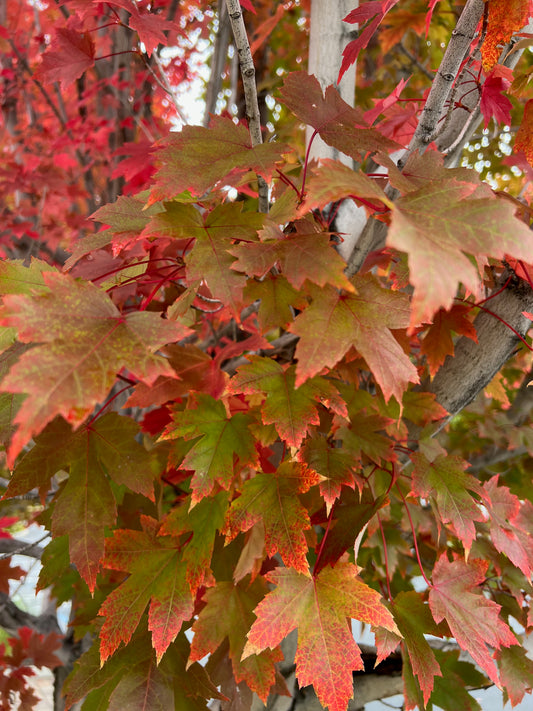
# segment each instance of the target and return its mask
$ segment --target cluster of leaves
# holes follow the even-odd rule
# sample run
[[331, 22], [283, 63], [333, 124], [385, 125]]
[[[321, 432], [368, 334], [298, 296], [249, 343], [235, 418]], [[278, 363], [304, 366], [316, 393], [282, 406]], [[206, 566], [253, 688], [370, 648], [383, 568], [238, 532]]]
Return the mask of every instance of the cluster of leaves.
[[[515, 207], [466, 168], [447, 169], [437, 150], [411, 154], [401, 172], [388, 156], [406, 140], [390, 130], [401, 90], [367, 112], [347, 106], [331, 86], [324, 95], [316, 78], [300, 72], [286, 76], [279, 101], [330, 145], [363, 166], [371, 154], [400, 196], [392, 202], [380, 181], [332, 160], [296, 168], [291, 146], [274, 141], [252, 148], [245, 123], [214, 116], [209, 127], [187, 127], [161, 141], [155, 150], [157, 168], [148, 187], [97, 209], [92, 218], [106, 227], [78, 241], [63, 270], [39, 260], [6, 260], [0, 264], [1, 383], [0, 432], [11, 472], [6, 499], [38, 490], [43, 506], [39, 521], [53, 536], [44, 553], [39, 588], [50, 587], [57, 601], [73, 601], [72, 627], [80, 639], [89, 632], [96, 642], [81, 658], [65, 687], [67, 706], [86, 698], [84, 708], [205, 709], [209, 701], [288, 693], [279, 668], [285, 638], [297, 628], [296, 675], [300, 686], [313, 685], [320, 702], [333, 711], [344, 711], [353, 693], [353, 673], [364, 668], [350, 620], [372, 626], [380, 662], [401, 646], [406, 708], [478, 708], [465, 687], [496, 682], [516, 704], [533, 685], [533, 670], [510, 620], [531, 629], [533, 505], [527, 459], [515, 457], [504, 483], [489, 470], [468, 471], [470, 459], [499, 438], [511, 394], [528, 359], [523, 349], [471, 409], [435, 438], [448, 414], [422, 386], [453, 352], [455, 334], [477, 339], [473, 322], [479, 299], [505, 272], [510, 257], [528, 281], [533, 257], [533, 232], [515, 214]], [[358, 274], [348, 280], [326, 216], [329, 203], [352, 198], [388, 226], [386, 247], [369, 258]], [[95, 64], [94, 40], [71, 21], [44, 55], [39, 81], [74, 81]], [[129, 22], [149, 53], [175, 29], [121, 0], [107, 4], [129, 12]], [[395, 2], [364, 3], [350, 21], [370, 23], [345, 56], [352, 61]], [[268, 216], [256, 210], [256, 174], [272, 184], [273, 206]], [[457, 652], [430, 647], [427, 636], [453, 638], [478, 666], [459, 660]], [[533, 457], [530, 425], [516, 427], [510, 445]], [[501, 44], [500, 22], [488, 15], [487, 48]], [[494, 69], [488, 49], [478, 70], [489, 79]], [[508, 114], [490, 109], [490, 120], [503, 121]], [[17, 577], [17, 569], [5, 569], [2, 578]]]

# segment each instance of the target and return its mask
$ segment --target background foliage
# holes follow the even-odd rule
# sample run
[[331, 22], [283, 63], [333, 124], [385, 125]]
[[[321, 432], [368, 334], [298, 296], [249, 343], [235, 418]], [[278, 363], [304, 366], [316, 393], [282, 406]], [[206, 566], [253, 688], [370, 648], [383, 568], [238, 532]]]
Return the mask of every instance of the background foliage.
[[[533, 664], [522, 645], [531, 625], [533, 505], [529, 326], [533, 311], [531, 193], [530, 3], [524, 0], [457, 3], [381, 0], [363, 3], [345, 18], [357, 30], [339, 60], [341, 76], [357, 58], [357, 106], [352, 107], [306, 72], [309, 2], [242, 1], [254, 58], [264, 143], [252, 146], [225, 4], [191, 0], [29, 3], [1, 4], [2, 214], [0, 281], [0, 431], [4, 485], [0, 570], [1, 708], [10, 708], [16, 695], [26, 709], [37, 701], [28, 682], [33, 666], [55, 669], [57, 709], [203, 709], [216, 702], [224, 709], [275, 708], [284, 695], [302, 706], [316, 698], [333, 711], [344, 711], [355, 690], [355, 703], [365, 704], [362, 678], [373, 680], [372, 661], [392, 680], [381, 696], [396, 692], [395, 673], [401, 671], [405, 709], [479, 709], [468, 689], [497, 684], [514, 706], [533, 685]], [[18, 549], [15, 522], [36, 520], [51, 534], [45, 547], [27, 546], [19, 552], [43, 559], [38, 588], [49, 589], [53, 604], [72, 603], [69, 631], [62, 635], [54, 615], [30, 616], [9, 600], [9, 582], [25, 575], [9, 558]], [[378, 235], [351, 273], [337, 251], [336, 212], [351, 199]], [[454, 75], [438, 70], [449, 42], [452, 54], [459, 23], [474, 15], [474, 32]], [[308, 160], [302, 128], [305, 124], [352, 163]], [[188, 92], [204, 83], [207, 109], [203, 126], [187, 125]], [[428, 109], [442, 80], [449, 88], [433, 133], [424, 137]], [[372, 627], [375, 648], [356, 644], [350, 620]], [[258, 211], [258, 175], [270, 185], [270, 213]], [[465, 151], [454, 163], [454, 142]]]

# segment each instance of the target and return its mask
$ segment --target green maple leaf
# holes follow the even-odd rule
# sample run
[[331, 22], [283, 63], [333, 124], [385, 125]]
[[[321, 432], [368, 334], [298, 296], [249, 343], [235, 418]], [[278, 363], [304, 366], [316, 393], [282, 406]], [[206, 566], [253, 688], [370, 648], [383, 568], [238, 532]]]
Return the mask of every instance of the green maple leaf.
[[279, 327], [285, 328], [294, 318], [294, 308], [301, 309], [305, 307], [307, 302], [304, 296], [290, 285], [286, 278], [281, 275], [267, 274], [261, 281], [250, 280], [245, 287], [244, 296], [250, 302], [259, 301], [258, 319], [263, 333]]
[[509, 647], [498, 650], [496, 657], [500, 673], [500, 679], [504, 689], [504, 704], [509, 698], [512, 706], [519, 704], [527, 691], [531, 691], [533, 687], [533, 660], [526, 656], [525, 648], [518, 646]]
[[427, 641], [425, 635], [430, 633], [434, 634], [438, 633], [429, 609], [423, 602], [420, 594], [413, 591], [399, 593], [395, 598], [392, 605], [392, 610], [395, 621], [404, 639], [404, 643], [407, 649], [413, 671], [417, 678], [424, 697], [424, 704], [427, 704], [433, 689], [435, 676], [443, 676], [434, 653]]
[[332, 525], [321, 548], [320, 558], [315, 565], [315, 573], [319, 573], [327, 564], [334, 565], [347, 550], [353, 549], [355, 541], [366, 525], [386, 502], [386, 497], [382, 496], [375, 498], [366, 486], [360, 493], [347, 488], [342, 489], [340, 497], [335, 503], [331, 512], [331, 519]]
[[216, 495], [204, 498], [191, 508], [191, 502], [188, 498], [179, 506], [171, 511], [162, 523], [160, 534], [178, 536], [185, 533], [192, 533], [192, 539], [188, 538], [187, 543], [183, 547], [183, 558], [187, 571], [186, 576], [191, 590], [195, 590], [201, 585], [205, 585], [209, 582], [211, 561], [216, 535], [223, 527], [225, 514], [228, 504], [228, 496], [226, 492], [220, 492]]
[[138, 237], [147, 225], [151, 217], [163, 209], [162, 205], [152, 206], [146, 209], [146, 201], [136, 197], [120, 195], [114, 203], [106, 204], [94, 212], [91, 216], [93, 220], [105, 224], [111, 228], [115, 236], [133, 236]]
[[139, 629], [133, 636], [130, 644], [120, 649], [102, 667], [97, 645], [92, 645], [77, 662], [64, 687], [68, 706], [87, 698], [84, 704], [87, 708], [120, 711], [138, 709], [153, 711], [168, 711], [175, 708], [185, 711], [200, 711], [207, 709], [206, 698], [224, 699], [212, 683], [203, 667], [196, 663], [187, 666], [190, 645], [182, 632], [158, 665], [147, 629]]
[[188, 189], [193, 195], [201, 195], [216, 185], [233, 183], [250, 170], [254, 171], [269, 180], [283, 153], [291, 152], [291, 147], [271, 142], [252, 147], [249, 132], [246, 126], [242, 124], [237, 125], [228, 117], [213, 116], [209, 128], [197, 126], [186, 126], [178, 133], [172, 133], [160, 143], [161, 147], [157, 155], [161, 165], [155, 177], [155, 186], [152, 191], [150, 202], [172, 198]]
[[517, 644], [517, 639], [504, 621], [499, 617], [500, 605], [484, 597], [482, 593], [476, 589], [485, 579], [489, 562], [474, 558], [467, 563], [459, 559], [450, 563], [444, 553], [437, 562], [433, 571], [431, 587], [429, 593], [429, 605], [434, 618], [439, 624], [444, 618], [449, 626], [452, 634], [461, 648], [466, 650], [495, 684], [499, 684], [498, 673], [488, 646], [497, 649]]
[[129, 577], [117, 588], [108, 595], [98, 613], [106, 617], [100, 632], [100, 654], [102, 663], [116, 651], [122, 641], [127, 645], [139, 624], [145, 609], [149, 605], [149, 628], [152, 634], [152, 645], [159, 661], [182, 627], [183, 622], [190, 619], [194, 610], [194, 601], [186, 577], [186, 565], [181, 559], [175, 540], [169, 536], [158, 536], [151, 521], [145, 531], [115, 530], [113, 537], [106, 540], [104, 566], [130, 573]]
[[257, 618], [248, 635], [248, 641], [243, 652], [243, 657], [258, 653], [269, 647], [274, 649], [293, 629], [298, 628], [298, 647], [295, 658], [297, 678], [301, 687], [312, 684], [322, 705], [333, 711], [345, 711], [349, 700], [353, 695], [353, 671], [364, 669], [359, 648], [346, 621], [346, 617], [399, 632], [390, 613], [381, 601], [380, 595], [360, 580], [357, 575], [357, 569], [353, 564], [345, 563], [326, 568], [315, 578], [290, 569], [277, 569], [266, 575], [267, 580], [277, 586], [257, 607], [255, 611]]
[[260, 393], [266, 396], [261, 408], [263, 424], [274, 424], [279, 436], [291, 446], [299, 447], [310, 426], [319, 424], [317, 401], [338, 397], [338, 393], [332, 384], [321, 378], [310, 379], [299, 388], [295, 388], [296, 375], [293, 367], [285, 368], [271, 359], [254, 356], [249, 356], [250, 363], [240, 367], [230, 383], [230, 392], [252, 394]]
[[298, 459], [306, 464], [320, 475], [320, 492], [325, 502], [328, 515], [333, 505], [340, 495], [342, 486], [347, 486], [354, 490], [355, 482], [354, 469], [355, 465], [353, 455], [344, 449], [337, 447], [330, 447], [325, 438], [308, 438], [298, 453]]
[[49, 291], [49, 288], [45, 281], [43, 274], [46, 272], [56, 272], [55, 268], [40, 260], [32, 258], [30, 262], [29, 266], [25, 266], [23, 260], [4, 260], [0, 262], [0, 295], [13, 294], [22, 294], [45, 293]]
[[280, 650], [264, 651], [242, 658], [247, 634], [254, 620], [254, 609], [267, 592], [267, 586], [261, 578], [256, 578], [253, 582], [241, 583], [235, 585], [231, 582], [217, 582], [216, 586], [205, 593], [204, 598], [205, 604], [193, 626], [194, 635], [191, 646], [190, 662], [198, 661], [208, 654], [215, 652], [225, 639], [229, 639], [229, 653], [236, 682], [245, 681], [251, 690], [255, 692], [265, 703], [271, 688], [275, 681], [275, 663], [284, 657]]
[[419, 496], [431, 498], [435, 501], [440, 518], [444, 524], [449, 522], [467, 550], [469, 550], [476, 535], [475, 521], [484, 521], [485, 518], [477, 502], [468, 491], [474, 492], [479, 495], [483, 492], [478, 481], [471, 475], [465, 472], [469, 464], [459, 457], [441, 453], [432, 463], [422, 453], [418, 452], [411, 455], [414, 466], [412, 483], [414, 492]]
[[10, 463], [34, 434], [40, 431], [58, 414], [76, 426], [80, 424], [92, 410], [95, 404], [103, 400], [113, 385], [117, 373], [125, 366], [143, 381], [152, 382], [160, 375], [174, 375], [164, 358], [154, 354], [159, 347], [187, 336], [188, 329], [175, 322], [165, 321], [156, 314], [145, 312], [136, 312], [126, 315], [121, 314], [108, 296], [91, 283], [76, 281], [69, 276], [53, 272], [44, 272], [43, 277], [50, 290], [45, 293], [30, 295], [6, 295], [1, 312], [1, 324], [17, 328], [19, 341], [38, 344], [23, 354], [1, 383], [2, 390], [13, 393], [28, 393], [14, 421], [19, 426], [13, 437], [9, 455]]
[[281, 272], [295, 289], [300, 289], [306, 280], [321, 286], [330, 285], [353, 292], [353, 287], [344, 274], [345, 262], [335, 250], [330, 240], [330, 234], [312, 229], [312, 225], [306, 223], [299, 231], [285, 235], [281, 232], [279, 238], [266, 240], [261, 242], [242, 244], [230, 249], [231, 253], [239, 259], [231, 267], [252, 276], [263, 277], [274, 265], [278, 265]]
[[483, 711], [477, 700], [468, 692], [466, 686], [474, 689], [487, 686], [487, 678], [471, 663], [459, 660], [459, 651], [443, 652], [435, 648], [434, 652], [442, 672], [442, 677], [434, 677], [435, 687], [431, 699], [434, 705], [428, 708], [432, 709], [436, 707], [448, 711], [455, 711], [459, 708], [463, 711]]
[[362, 453], [366, 454], [371, 460], [377, 463], [384, 461], [394, 461], [395, 457], [392, 441], [382, 433], [393, 420], [374, 413], [368, 414], [362, 410], [349, 406], [350, 427], [340, 427], [337, 435], [342, 439], [345, 450], [351, 454], [354, 462], [360, 461]]
[[243, 485], [241, 495], [231, 505], [226, 516], [224, 532], [229, 543], [240, 531], [247, 531], [259, 521], [263, 521], [265, 533], [265, 544], [267, 555], [272, 556], [279, 552], [285, 564], [303, 573], [309, 570], [306, 556], [308, 549], [304, 532], [311, 528], [308, 514], [297, 495], [306, 492], [311, 486], [318, 483], [319, 477], [303, 465], [290, 462], [281, 463], [275, 474], [257, 474]]
[[324, 95], [317, 78], [303, 71], [290, 73], [287, 77], [280, 92], [284, 103], [300, 120], [316, 129], [325, 142], [357, 160], [361, 160], [367, 152], [381, 151], [386, 153], [399, 148], [397, 144], [367, 125], [361, 110], [348, 105], [333, 86], [328, 86]]
[[189, 282], [205, 281], [214, 297], [232, 308], [233, 313], [238, 314], [242, 305], [242, 291], [247, 279], [232, 269], [235, 262], [232, 250], [235, 241], [253, 242], [257, 241], [257, 232], [263, 226], [264, 216], [253, 212], [242, 212], [243, 202], [234, 202], [220, 205], [209, 212], [202, 213], [191, 204], [167, 203], [165, 212], [155, 216], [150, 223], [150, 230], [164, 233], [168, 236], [178, 239], [195, 239], [192, 248], [186, 255], [187, 275]]
[[388, 400], [393, 394], [400, 403], [409, 382], [418, 382], [418, 375], [415, 367], [392, 334], [390, 329], [400, 329], [406, 327], [409, 321], [409, 303], [406, 294], [384, 290], [373, 276], [356, 276], [352, 281], [357, 290], [357, 294], [342, 294], [330, 286], [313, 292], [313, 302], [303, 313], [299, 314], [289, 329], [300, 337], [296, 350], [296, 356], [298, 360], [296, 386], [300, 385], [308, 378], [318, 373], [325, 367], [333, 368], [353, 346], [362, 355]]
[[460, 282], [470, 291], [477, 293], [481, 282], [478, 269], [468, 256], [504, 258], [507, 253], [528, 263], [533, 262], [533, 236], [527, 225], [515, 217], [514, 208], [508, 201], [494, 196], [486, 189], [482, 190], [483, 197], [472, 196], [480, 193], [479, 184], [460, 182], [454, 179], [445, 178], [427, 183], [422, 187], [399, 198], [394, 204], [391, 223], [387, 238], [387, 244], [408, 253], [411, 284], [415, 287], [412, 306], [411, 325], [431, 321], [434, 313], [440, 308], [447, 308], [451, 306]]
[[255, 441], [249, 429], [252, 419], [250, 415], [241, 412], [228, 417], [223, 403], [205, 394], [198, 394], [196, 409], [174, 411], [174, 421], [167, 426], [163, 438], [170, 439], [182, 437], [187, 440], [199, 437], [181, 463], [181, 468], [194, 470], [194, 475], [191, 482], [192, 500], [196, 502], [210, 494], [217, 483], [224, 489], [228, 490], [234, 478], [234, 465], [236, 461], [242, 466], [256, 464], [258, 455], [255, 449]]
[[69, 471], [68, 480], [56, 496], [52, 520], [52, 532], [54, 536], [69, 535], [70, 559], [93, 592], [95, 587], [96, 577], [104, 551], [104, 534], [106, 526], [112, 526], [116, 520], [116, 506], [110, 480], [154, 500], [153, 486], [152, 457], [135, 439], [139, 431], [138, 425], [132, 420], [114, 413], [108, 413], [86, 427], [74, 432], [63, 419], [58, 418], [48, 425], [37, 439], [35, 445], [19, 462], [8, 485], [7, 496], [20, 496], [37, 487], [42, 497], [49, 491], [52, 476], [61, 471]]

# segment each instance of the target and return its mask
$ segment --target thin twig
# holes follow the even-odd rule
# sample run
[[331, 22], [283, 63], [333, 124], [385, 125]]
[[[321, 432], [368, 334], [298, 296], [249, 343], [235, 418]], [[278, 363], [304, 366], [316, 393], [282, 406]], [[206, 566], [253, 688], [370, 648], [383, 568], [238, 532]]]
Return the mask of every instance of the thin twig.
[[422, 151], [433, 141], [438, 122], [442, 115], [444, 106], [449, 97], [454, 82], [461, 65], [469, 50], [479, 22], [483, 14], [484, 6], [483, 0], [468, 0], [450, 40], [441, 63], [434, 79], [419, 122], [408, 149], [402, 159], [404, 165], [409, 154], [418, 149]]
[[398, 44], [399, 48], [412, 64], [429, 79], [433, 82], [435, 75], [422, 64], [415, 55], [410, 52], [405, 46], [401, 40]]
[[[255, 78], [255, 69], [241, 9], [239, 0], [226, 0], [227, 7], [240, 65], [245, 97], [246, 111], [252, 147], [262, 143], [262, 137], [260, 116]], [[268, 185], [262, 176], [258, 175], [259, 212], [268, 213]]]

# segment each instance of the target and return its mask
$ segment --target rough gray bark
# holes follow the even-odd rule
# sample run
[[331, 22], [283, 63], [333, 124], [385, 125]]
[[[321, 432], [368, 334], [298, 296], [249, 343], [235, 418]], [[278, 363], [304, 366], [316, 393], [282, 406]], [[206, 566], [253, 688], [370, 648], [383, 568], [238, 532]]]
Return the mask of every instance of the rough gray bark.
[[524, 338], [532, 322], [521, 313], [533, 309], [533, 291], [525, 281], [513, 277], [505, 289], [484, 305], [491, 311], [480, 311], [474, 322], [479, 343], [463, 337], [456, 344], [454, 357], [448, 357], [427, 389], [435, 394], [438, 401], [451, 415], [455, 414], [467, 406], [489, 382], [513, 353], [520, 341], [514, 330]]

